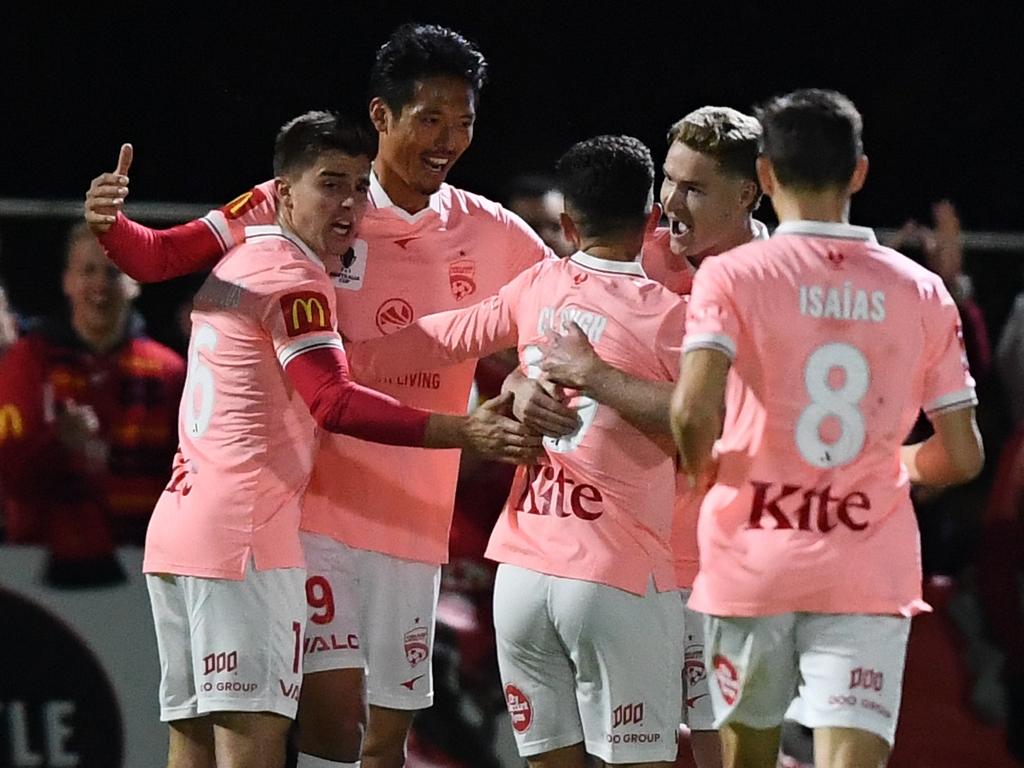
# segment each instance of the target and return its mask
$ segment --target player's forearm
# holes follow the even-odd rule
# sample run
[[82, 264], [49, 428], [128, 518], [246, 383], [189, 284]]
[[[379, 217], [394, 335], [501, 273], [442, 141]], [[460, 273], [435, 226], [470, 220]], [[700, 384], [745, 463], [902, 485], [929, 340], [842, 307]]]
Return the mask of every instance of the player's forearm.
[[677, 411], [672, 414], [672, 431], [679, 450], [682, 472], [693, 482], [707, 472], [713, 464], [713, 447], [721, 428], [721, 419], [706, 408], [693, 411]]
[[429, 448], [471, 448], [466, 429], [468, 419], [464, 416], [446, 414], [432, 413], [427, 421], [423, 446]]
[[638, 429], [648, 433], [671, 434], [670, 405], [674, 384], [670, 382], [646, 380], [634, 377], [609, 365], [603, 365], [589, 377], [586, 392], [597, 401], [614, 409], [627, 421]]
[[965, 483], [977, 476], [983, 466], [983, 455], [976, 451], [948, 451], [937, 434], [922, 442], [901, 447], [901, 461], [907, 467], [910, 483], [931, 486], [944, 486]]
[[116, 221], [107, 232], [97, 235], [107, 254], [118, 267], [132, 278], [145, 283], [159, 282], [213, 268], [223, 253], [220, 242], [208, 226], [198, 219], [169, 229], [157, 230], [141, 225], [118, 213]]
[[403, 405], [393, 398], [350, 381], [344, 350], [334, 347], [311, 350], [294, 358], [285, 369], [288, 379], [307, 405], [315, 421], [325, 430], [379, 443], [405, 446], [422, 447], [425, 443], [429, 412]]

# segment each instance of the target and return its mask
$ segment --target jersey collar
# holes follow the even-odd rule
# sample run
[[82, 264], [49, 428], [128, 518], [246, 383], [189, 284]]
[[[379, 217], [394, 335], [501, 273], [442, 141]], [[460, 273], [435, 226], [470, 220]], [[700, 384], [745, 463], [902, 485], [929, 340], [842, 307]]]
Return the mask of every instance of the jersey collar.
[[320, 267], [326, 269], [323, 262], [312, 249], [311, 249], [295, 234], [277, 225], [260, 225], [258, 226], [246, 226], [245, 231], [246, 241], [262, 237], [282, 237], [297, 246], [309, 259]]
[[595, 272], [621, 274], [644, 278], [648, 277], [638, 261], [625, 262], [608, 260], [592, 256], [582, 251], [578, 251], [569, 257], [571, 261], [584, 268]]
[[774, 235], [792, 234], [831, 238], [867, 241], [871, 243], [878, 243], [872, 228], [851, 225], [847, 223], [804, 220], [782, 222], [774, 231]]
[[387, 194], [374, 171], [371, 167], [369, 196], [374, 206], [379, 210], [390, 209], [401, 218], [411, 223], [419, 221], [432, 211], [440, 215], [442, 213], [441, 194], [440, 190], [430, 195], [427, 208], [412, 214], [395, 205]]

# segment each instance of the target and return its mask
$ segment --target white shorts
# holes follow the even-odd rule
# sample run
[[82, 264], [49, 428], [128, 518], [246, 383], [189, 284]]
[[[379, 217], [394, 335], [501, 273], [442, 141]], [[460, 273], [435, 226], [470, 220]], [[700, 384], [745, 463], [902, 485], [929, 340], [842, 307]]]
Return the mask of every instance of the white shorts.
[[682, 660], [678, 640], [682, 632], [678, 592], [649, 592], [643, 597], [601, 584], [552, 576], [502, 563], [497, 570], [494, 594], [494, 616], [499, 667], [519, 753], [523, 758], [584, 742], [587, 752], [611, 764], [675, 760], [681, 698], [680, 671]]
[[714, 716], [705, 661], [704, 615], [690, 609], [687, 604], [691, 593], [690, 589], [679, 589], [683, 618], [683, 666], [682, 677], [683, 699], [683, 722], [692, 731], [714, 731]]
[[256, 571], [250, 564], [243, 581], [163, 574], [147, 574], [146, 579], [152, 607], [161, 671], [159, 697], [162, 722], [186, 719], [213, 712], [272, 712], [291, 718], [295, 716], [302, 678], [301, 663], [302, 634], [305, 624], [304, 569], [297, 568]]
[[761, 729], [779, 726], [786, 717], [811, 728], [828, 727], [854, 728], [874, 733], [893, 745], [897, 726], [910, 618], [883, 615], [791, 613], [757, 618], [706, 617], [707, 654], [712, 664], [717, 684], [710, 687], [716, 718], [715, 727], [733, 721]]
[[366, 671], [367, 699], [370, 704], [393, 709], [411, 710], [429, 708], [433, 700], [433, 683], [431, 665], [436, 610], [440, 580], [440, 566], [397, 558], [377, 552], [352, 548], [327, 536], [302, 531], [300, 535], [307, 563], [306, 595], [308, 606], [303, 668], [306, 674], [338, 669], [362, 668]]

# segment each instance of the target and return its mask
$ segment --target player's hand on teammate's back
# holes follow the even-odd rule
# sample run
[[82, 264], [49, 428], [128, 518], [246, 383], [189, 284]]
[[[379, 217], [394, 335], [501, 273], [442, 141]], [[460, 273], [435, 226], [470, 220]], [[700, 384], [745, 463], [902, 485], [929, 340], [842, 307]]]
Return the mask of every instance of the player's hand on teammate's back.
[[512, 415], [535, 432], [552, 437], [560, 437], [571, 434], [577, 430], [579, 422], [575, 411], [559, 399], [553, 391], [554, 385], [543, 380], [530, 379], [517, 368], [505, 380], [502, 387], [502, 394], [512, 394]]
[[488, 458], [509, 463], [532, 463], [542, 452], [542, 437], [528, 426], [512, 418], [511, 411], [513, 396], [511, 392], [505, 392], [483, 403], [469, 415], [466, 427], [466, 435], [469, 447]]
[[123, 207], [128, 191], [128, 178], [127, 174], [133, 159], [133, 146], [126, 143], [121, 146], [116, 169], [112, 172], [101, 174], [93, 179], [85, 196], [84, 219], [95, 234], [102, 234], [108, 231], [114, 222], [117, 214]]
[[540, 364], [541, 369], [551, 381], [568, 388], [584, 391], [593, 386], [594, 378], [609, 366], [597, 354], [585, 333], [576, 322], [571, 322], [564, 333], [550, 332], [548, 344], [543, 347], [544, 357]]

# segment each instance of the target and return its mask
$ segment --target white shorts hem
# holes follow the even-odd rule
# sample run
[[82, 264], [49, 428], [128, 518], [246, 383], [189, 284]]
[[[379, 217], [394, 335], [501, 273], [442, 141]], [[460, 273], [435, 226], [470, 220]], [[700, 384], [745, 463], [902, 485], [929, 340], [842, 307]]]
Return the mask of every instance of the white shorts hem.
[[890, 728], [886, 728], [884, 733], [882, 728], [875, 727], [859, 718], [849, 717], [847, 713], [837, 712], [833, 714], [813, 713], [809, 716], [802, 714], [790, 716], [793, 720], [810, 729], [823, 728], [845, 728], [861, 731], [875, 735], [887, 742], [890, 747], [894, 747], [896, 723]]
[[193, 719], [201, 715], [197, 710], [197, 705], [196, 704], [179, 707], [160, 708], [160, 722], [172, 722], [187, 719]]
[[420, 697], [414, 697], [390, 696], [368, 692], [367, 697], [367, 701], [369, 705], [383, 708], [407, 711], [421, 710], [430, 708], [433, 704], [433, 693]]
[[207, 699], [199, 702], [199, 716], [219, 712], [231, 712], [252, 713], [267, 712], [281, 715], [291, 719], [295, 719], [298, 703], [289, 699], [287, 703], [276, 699], [272, 701], [264, 699]]
[[639, 747], [628, 745], [620, 746], [618, 750], [604, 742], [598, 742], [586, 741], [587, 752], [608, 764], [627, 763], [660, 762], [672, 762], [676, 760], [677, 754], [677, 740], [672, 740], [667, 744], [657, 746]]
[[324, 658], [316, 661], [304, 660], [303, 665], [303, 674], [308, 675], [317, 673], [347, 669], [361, 669], [365, 670], [365, 660], [360, 653], [357, 657], [354, 655], [350, 657], [346, 656], [342, 657], [328, 658]]
[[520, 756], [524, 758], [533, 757], [552, 751], [584, 743], [584, 737], [581, 732], [577, 734], [550, 737], [544, 739], [523, 744], [517, 741], [517, 747]]

